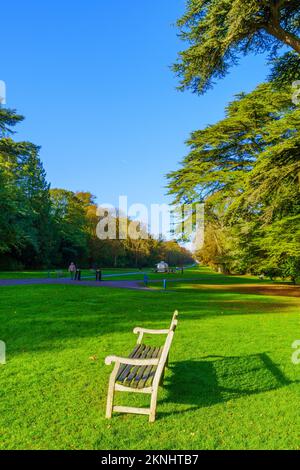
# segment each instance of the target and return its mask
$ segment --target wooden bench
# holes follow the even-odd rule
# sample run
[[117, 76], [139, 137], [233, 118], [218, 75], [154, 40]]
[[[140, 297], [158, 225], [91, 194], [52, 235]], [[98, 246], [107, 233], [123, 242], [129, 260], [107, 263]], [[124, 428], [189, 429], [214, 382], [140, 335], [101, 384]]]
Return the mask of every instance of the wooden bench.
[[[131, 353], [128, 358], [114, 356], [110, 356], [105, 359], [105, 365], [115, 364], [113, 371], [110, 377], [108, 392], [106, 414], [106, 418], [110, 419], [113, 412], [149, 415], [149, 421], [154, 423], [156, 415], [157, 398], [159, 385], [163, 383], [165, 368], [168, 364], [169, 352], [172, 343], [178, 320], [177, 321], [178, 312], [176, 311], [173, 316], [169, 329], [155, 330], [151, 329], [137, 328], [133, 330], [134, 334], [138, 334], [137, 345]], [[121, 392], [128, 392], [150, 394], [151, 398], [150, 408], [138, 408], [119, 406], [114, 406], [114, 395], [116, 391]], [[145, 334], [148, 335], [166, 335], [166, 339], [163, 347], [156, 347], [143, 344], [143, 338]]]

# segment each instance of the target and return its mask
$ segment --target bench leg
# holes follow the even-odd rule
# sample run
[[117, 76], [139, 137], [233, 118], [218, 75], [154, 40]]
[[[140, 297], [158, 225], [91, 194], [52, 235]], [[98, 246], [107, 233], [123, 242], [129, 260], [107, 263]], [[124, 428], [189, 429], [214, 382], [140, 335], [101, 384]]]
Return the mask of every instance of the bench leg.
[[156, 416], [157, 398], [158, 391], [157, 389], [152, 392], [151, 399], [150, 409], [149, 422], [151, 423], [155, 422]]
[[114, 396], [114, 384], [113, 387], [109, 386], [108, 394], [107, 399], [106, 414], [106, 418], [109, 419], [112, 417], [113, 404]]
[[109, 383], [107, 400], [106, 413], [106, 417], [107, 419], [111, 419], [112, 415], [114, 398], [115, 388], [115, 384], [117, 373], [119, 369], [119, 364], [116, 364], [114, 369], [110, 377]]
[[166, 360], [166, 367], [169, 367], [169, 353]]
[[163, 386], [164, 382], [165, 374], [165, 369], [164, 367], [161, 377], [160, 382], [160, 386]]

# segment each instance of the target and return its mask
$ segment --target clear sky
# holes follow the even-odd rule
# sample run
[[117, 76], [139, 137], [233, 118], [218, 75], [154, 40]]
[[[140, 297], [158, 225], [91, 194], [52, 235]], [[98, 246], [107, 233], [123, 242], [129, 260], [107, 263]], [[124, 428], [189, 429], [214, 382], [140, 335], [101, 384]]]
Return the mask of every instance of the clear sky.
[[7, 86], [7, 105], [26, 116], [26, 121], [19, 128], [18, 139], [26, 139], [42, 146], [41, 155], [51, 186], [75, 190], [86, 190], [96, 194], [99, 203], [117, 203], [118, 195], [128, 195], [130, 203], [159, 203], [167, 201], [164, 174], [175, 169], [187, 150], [184, 143], [191, 131], [215, 122], [223, 116], [225, 106], [236, 92], [251, 90], [267, 76], [265, 57], [259, 56], [247, 58], [210, 92], [203, 97], [176, 91], [177, 80], [170, 68], [183, 44], [178, 38], [174, 23], [184, 10], [185, 0], [26, 0], [15, 0], [1, 5], [1, 32], [2, 40], [0, 70], [0, 79], [5, 81]]

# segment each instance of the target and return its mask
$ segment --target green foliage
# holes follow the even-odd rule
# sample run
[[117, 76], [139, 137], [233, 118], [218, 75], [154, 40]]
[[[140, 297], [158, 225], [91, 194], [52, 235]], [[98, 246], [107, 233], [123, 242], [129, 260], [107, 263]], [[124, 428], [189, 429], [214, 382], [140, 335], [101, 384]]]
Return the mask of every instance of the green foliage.
[[290, 277], [293, 283], [296, 284], [297, 279], [300, 275], [300, 257], [288, 257], [284, 262], [282, 270], [285, 277]]
[[68, 265], [73, 259], [79, 264], [85, 261], [87, 253], [87, 244], [86, 223], [85, 211], [81, 200], [73, 192], [61, 189], [52, 189], [50, 192], [51, 197], [52, 217], [54, 227], [56, 246], [56, 255], [55, 264], [61, 266]]
[[[99, 219], [95, 197], [89, 192], [74, 192], [61, 189], [50, 189], [43, 166], [39, 158], [39, 147], [29, 142], [17, 142], [12, 139], [13, 127], [24, 119], [12, 110], [0, 108], [0, 266], [7, 269], [61, 266], [67, 266], [74, 260], [79, 267], [110, 266], [152, 266], [162, 259], [169, 260], [171, 264], [185, 264], [193, 261], [190, 253], [175, 242], [171, 243], [155, 240], [149, 235], [147, 240], [98, 240], [96, 229]], [[134, 222], [127, 220], [128, 225]]]
[[246, 2], [242, 0], [188, 0], [185, 14], [178, 22], [182, 40], [188, 43], [187, 49], [180, 53], [178, 62], [174, 65], [174, 69], [181, 79], [181, 89], [191, 88], [193, 92], [201, 93], [206, 91], [216, 80], [225, 76], [232, 65], [238, 63], [239, 57], [252, 52], [258, 53], [272, 50], [274, 54], [280, 46], [287, 45], [300, 54], [300, 40], [298, 36], [300, 29], [300, 21], [299, 2], [291, 0], [250, 0]]
[[271, 72], [269, 76], [269, 80], [278, 88], [291, 84], [296, 81], [300, 79], [300, 57], [298, 53], [294, 52], [288, 52], [282, 56], [272, 60], [271, 62], [272, 66]]
[[253, 167], [257, 154], [266, 147], [266, 135], [269, 129], [263, 129], [271, 121], [277, 121], [284, 109], [288, 110], [292, 107], [290, 90], [273, 91], [270, 85], [264, 83], [249, 95], [239, 94], [233, 102], [228, 105], [225, 118], [213, 125], [208, 126], [203, 130], [193, 132], [186, 144], [192, 149], [182, 162], [182, 168], [169, 174], [170, 183], [169, 187], [170, 193], [176, 195], [176, 201], [187, 201], [201, 200], [201, 198], [213, 195], [216, 199], [219, 193], [231, 197], [240, 192], [244, 177]]
[[7, 109], [0, 106], [0, 138], [2, 138], [9, 135], [13, 133], [11, 127], [13, 127], [24, 120], [23, 116], [17, 114], [15, 110]]
[[44, 169], [38, 155], [39, 151], [38, 147], [29, 142], [15, 142], [9, 135], [13, 135], [12, 127], [24, 119], [13, 111], [0, 108], [0, 170], [1, 190], [0, 244], [1, 262], [6, 264], [3, 254], [17, 261], [22, 265], [34, 266], [45, 263], [49, 256], [50, 234], [49, 228], [50, 208], [49, 189]]
[[227, 107], [225, 119], [200, 131], [193, 132], [188, 142], [191, 150], [184, 160], [180, 169], [169, 174], [169, 190], [177, 201], [199, 201], [206, 198], [206, 238], [204, 246], [199, 255], [200, 259], [214, 267], [233, 272], [260, 272], [271, 267], [280, 270], [285, 261], [299, 256], [300, 236], [299, 228], [300, 210], [300, 141], [299, 137], [300, 123], [300, 109], [291, 102], [292, 91], [290, 87], [285, 87], [280, 90], [269, 83], [261, 85], [249, 95], [241, 94]]

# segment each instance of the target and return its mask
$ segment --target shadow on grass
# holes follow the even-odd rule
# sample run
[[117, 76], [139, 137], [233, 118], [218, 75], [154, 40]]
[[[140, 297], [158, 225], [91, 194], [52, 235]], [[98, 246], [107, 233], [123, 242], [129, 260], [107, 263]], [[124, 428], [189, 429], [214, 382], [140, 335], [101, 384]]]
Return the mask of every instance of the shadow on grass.
[[[26, 352], [63, 350], [68, 347], [73, 347], [82, 339], [103, 338], [113, 345], [105, 353], [125, 354], [133, 348], [136, 338], [132, 333], [133, 327], [140, 326], [152, 328], [168, 328], [172, 313], [177, 308], [180, 312], [180, 325], [186, 321], [195, 322], [209, 318], [223, 318], [227, 316], [277, 313], [281, 314], [289, 311], [291, 307], [290, 302], [281, 303], [269, 298], [262, 297], [258, 299], [223, 292], [217, 295], [211, 293], [196, 295], [186, 292], [157, 295], [147, 292], [125, 291], [66, 286], [41, 286], [23, 287], [5, 289], [1, 292], [0, 313], [1, 335], [10, 346], [9, 351], [10, 356]], [[200, 329], [195, 329], [195, 342], [201, 334]]]
[[157, 283], [161, 283], [163, 279], [167, 279], [170, 284], [183, 283], [207, 284], [212, 285], [224, 285], [224, 286], [232, 284], [240, 285], [247, 284], [255, 284], [259, 285], [269, 283], [267, 284], [273, 285], [275, 282], [267, 279], [262, 280], [256, 277], [232, 275], [223, 275], [223, 274], [207, 272], [203, 273], [199, 272], [200, 273], [193, 273], [189, 276], [186, 272], [184, 277], [180, 276], [176, 277], [175, 278], [167, 274], [161, 275], [158, 279], [158, 276], [154, 277], [150, 277], [150, 283], [156, 284]]
[[[211, 406], [247, 396], [255, 395], [279, 389], [294, 383], [288, 379], [271, 359], [267, 353], [236, 357], [208, 356], [199, 361], [186, 361], [178, 362], [170, 366], [171, 374], [170, 379], [165, 382], [164, 387], [168, 393], [168, 397], [162, 402], [166, 403], [191, 405], [184, 412], [189, 411]], [[171, 415], [183, 412], [174, 410], [174, 412], [161, 414], [161, 418], [169, 414]]]
[[296, 301], [300, 296], [300, 286], [294, 286], [288, 283], [266, 284], [250, 283], [246, 284], [236, 283], [218, 285], [216, 284], [212, 284], [208, 285], [200, 282], [183, 282], [175, 284], [173, 283], [171, 291], [188, 293], [189, 292], [193, 292], [197, 295], [219, 296], [232, 294], [236, 296], [246, 296], [249, 298], [253, 298], [257, 296], [270, 297], [285, 297], [294, 298]]

